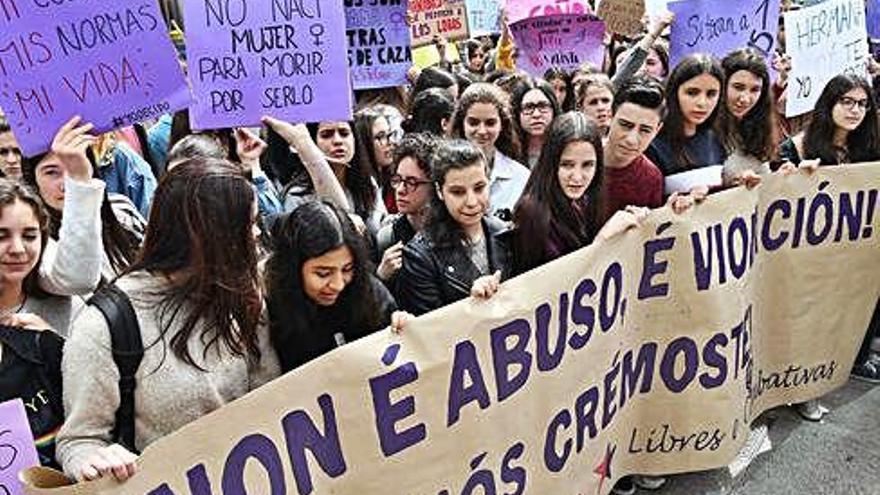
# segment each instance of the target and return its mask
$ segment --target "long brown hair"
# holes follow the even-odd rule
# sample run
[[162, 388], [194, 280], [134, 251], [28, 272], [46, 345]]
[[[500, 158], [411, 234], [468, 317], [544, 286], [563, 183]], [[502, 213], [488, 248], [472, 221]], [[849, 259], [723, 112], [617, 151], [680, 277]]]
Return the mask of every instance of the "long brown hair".
[[0, 217], [4, 208], [17, 202], [22, 202], [31, 208], [38, 221], [41, 237], [41, 251], [34, 269], [24, 278], [22, 288], [23, 293], [30, 296], [45, 297], [49, 295], [40, 288], [38, 281], [42, 259], [49, 237], [49, 217], [39, 196], [26, 187], [15, 181], [0, 177]]
[[[167, 339], [176, 357], [199, 369], [187, 347], [201, 321], [203, 327], [199, 339], [205, 343], [205, 354], [214, 345], [223, 345], [233, 354], [259, 357], [257, 330], [262, 307], [257, 268], [257, 252], [252, 233], [255, 203], [253, 188], [239, 167], [225, 160], [197, 156], [174, 168], [163, 177], [155, 193], [143, 248], [139, 257], [126, 273], [145, 271], [174, 278], [169, 287], [164, 287], [158, 307], [162, 341]], [[169, 336], [172, 327], [180, 329]]]
[[478, 103], [490, 104], [496, 107], [501, 124], [501, 130], [495, 144], [495, 148], [510, 158], [515, 159], [520, 156], [520, 143], [514, 127], [509, 98], [500, 88], [488, 83], [475, 83], [464, 91], [457, 103], [455, 112], [453, 116], [453, 127], [452, 134], [456, 137], [465, 139], [464, 128], [464, 121], [471, 106]]

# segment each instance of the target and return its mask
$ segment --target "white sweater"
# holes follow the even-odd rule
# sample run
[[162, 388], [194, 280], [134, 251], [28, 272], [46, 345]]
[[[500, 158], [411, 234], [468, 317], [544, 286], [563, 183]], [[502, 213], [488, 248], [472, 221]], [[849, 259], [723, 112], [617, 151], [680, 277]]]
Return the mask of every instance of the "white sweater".
[[[141, 272], [121, 277], [116, 283], [130, 298], [135, 309], [145, 348], [143, 360], [136, 375], [135, 406], [135, 442], [138, 450], [142, 450], [156, 440], [217, 409], [278, 376], [280, 372], [277, 356], [270, 344], [267, 327], [261, 325], [259, 345], [263, 357], [258, 361], [234, 355], [226, 349], [213, 346], [207, 355], [198, 328], [189, 342], [190, 356], [206, 371], [202, 371], [180, 360], [165, 343], [171, 338], [161, 339], [156, 305], [159, 295], [168, 288], [166, 278]], [[72, 326], [71, 336], [65, 346], [62, 366], [66, 420], [57, 437], [57, 459], [69, 476], [79, 473], [83, 461], [96, 450], [111, 443], [116, 411], [120, 402], [118, 386], [119, 372], [112, 358], [109, 330], [105, 319], [95, 307], [87, 307]], [[179, 325], [174, 325], [167, 335], [173, 335]]]

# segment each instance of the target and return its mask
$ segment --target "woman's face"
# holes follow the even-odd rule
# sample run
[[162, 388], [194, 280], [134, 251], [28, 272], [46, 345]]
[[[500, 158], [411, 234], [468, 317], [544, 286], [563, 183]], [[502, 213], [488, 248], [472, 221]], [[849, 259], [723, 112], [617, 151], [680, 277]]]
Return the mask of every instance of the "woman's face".
[[612, 114], [613, 93], [604, 85], [594, 84], [587, 88], [585, 93], [581, 110], [585, 115], [595, 122], [599, 127], [606, 128], [608, 127]]
[[353, 280], [355, 267], [353, 254], [347, 245], [343, 245], [317, 257], [311, 258], [303, 263], [301, 272], [303, 289], [307, 297], [319, 306], [330, 306], [334, 305], [343, 291]]
[[531, 136], [543, 136], [553, 119], [553, 109], [552, 104], [542, 91], [537, 89], [531, 89], [523, 96], [519, 118], [522, 129]]
[[644, 63], [641, 69], [641, 73], [647, 74], [662, 80], [662, 79], [666, 77], [666, 70], [660, 57], [654, 49], [649, 50]]
[[443, 185], [440, 192], [441, 198], [450, 214], [457, 223], [465, 228], [479, 223], [489, 208], [489, 180], [486, 174], [486, 166], [481, 160], [464, 168], [450, 170], [446, 173]]
[[348, 163], [353, 159], [355, 143], [353, 134], [348, 122], [329, 122], [319, 124], [316, 139], [316, 143], [323, 153], [334, 162], [341, 163]]
[[422, 211], [427, 205], [433, 189], [431, 181], [429, 179], [419, 166], [417, 160], [411, 156], [407, 156], [400, 160], [397, 169], [396, 175], [400, 182], [394, 187], [396, 203], [399, 211], [404, 214], [416, 214]]
[[572, 201], [580, 200], [595, 177], [597, 157], [595, 148], [591, 143], [584, 141], [578, 141], [567, 144], [561, 155], [558, 170], [558, 177], [560, 188], [568, 199]]
[[392, 151], [393, 150], [391, 129], [387, 120], [385, 117], [380, 117], [375, 120], [372, 128], [372, 132], [374, 155], [375, 162], [380, 168], [384, 169], [389, 167], [393, 164]]
[[694, 126], [698, 126], [706, 122], [716, 108], [720, 95], [721, 84], [718, 79], [709, 74], [701, 74], [686, 81], [678, 87], [677, 93], [680, 109], [685, 121]]
[[55, 154], [49, 153], [37, 165], [35, 171], [36, 182], [39, 194], [45, 203], [54, 210], [59, 211], [63, 211], [63, 207], [65, 194], [64, 185], [64, 179], [67, 172]]
[[553, 80], [549, 82], [552, 86], [558, 103], [561, 107], [567, 98], [568, 92], [568, 88], [566, 83], [562, 78], [558, 78]]
[[7, 178], [16, 181], [20, 181], [22, 176], [22, 153], [18, 143], [12, 132], [0, 132], [0, 168]]
[[491, 155], [494, 151], [494, 147], [502, 128], [501, 118], [497, 107], [491, 103], [481, 103], [477, 102], [470, 106], [465, 115], [463, 129], [464, 127], [464, 137], [473, 144]]
[[469, 54], [468, 65], [469, 69], [473, 72], [480, 73], [482, 72], [485, 60], [485, 52], [481, 49], [477, 49]]
[[747, 70], [738, 70], [731, 75], [728, 79], [726, 91], [726, 100], [727, 108], [735, 118], [740, 119], [744, 118], [751, 110], [759, 100], [762, 94], [762, 79], [755, 74]]
[[840, 97], [833, 108], [832, 115], [833, 120], [836, 126], [847, 131], [852, 131], [859, 127], [864, 120], [867, 112], [868, 104], [868, 96], [864, 89], [860, 88], [854, 88]]
[[42, 237], [39, 221], [32, 207], [21, 201], [16, 201], [0, 209], [0, 280], [4, 283], [20, 284], [35, 267], [39, 259], [42, 247]]

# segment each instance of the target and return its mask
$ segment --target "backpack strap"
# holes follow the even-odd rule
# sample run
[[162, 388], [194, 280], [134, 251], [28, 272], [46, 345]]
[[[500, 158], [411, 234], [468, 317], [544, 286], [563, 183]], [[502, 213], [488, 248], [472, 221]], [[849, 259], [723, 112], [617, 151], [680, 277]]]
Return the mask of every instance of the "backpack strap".
[[134, 394], [136, 386], [135, 375], [144, 355], [144, 348], [137, 318], [128, 296], [114, 284], [106, 284], [91, 297], [88, 304], [96, 307], [105, 316], [110, 332], [113, 358], [120, 375], [119, 382], [120, 404], [115, 416], [115, 424], [113, 432], [114, 441], [124, 446], [129, 450], [136, 453], [135, 442], [134, 411], [135, 407]]

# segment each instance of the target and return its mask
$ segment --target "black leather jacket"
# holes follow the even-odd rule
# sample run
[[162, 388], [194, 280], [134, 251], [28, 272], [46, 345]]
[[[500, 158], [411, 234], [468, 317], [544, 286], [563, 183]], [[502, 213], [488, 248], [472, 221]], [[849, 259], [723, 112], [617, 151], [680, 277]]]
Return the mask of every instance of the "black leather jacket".
[[[474, 281], [483, 275], [473, 263], [465, 246], [437, 247], [424, 231], [419, 233], [404, 247], [403, 266], [399, 276], [400, 290], [398, 302], [401, 308], [416, 315], [420, 315], [468, 297]], [[507, 230], [507, 224], [497, 219], [486, 216], [483, 220], [483, 226], [486, 238], [490, 273], [501, 270], [503, 280], [509, 277], [511, 268], [509, 244], [503, 240], [503, 235]]]

